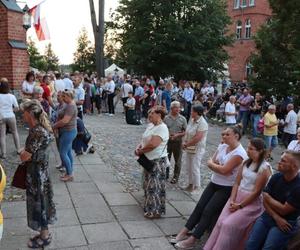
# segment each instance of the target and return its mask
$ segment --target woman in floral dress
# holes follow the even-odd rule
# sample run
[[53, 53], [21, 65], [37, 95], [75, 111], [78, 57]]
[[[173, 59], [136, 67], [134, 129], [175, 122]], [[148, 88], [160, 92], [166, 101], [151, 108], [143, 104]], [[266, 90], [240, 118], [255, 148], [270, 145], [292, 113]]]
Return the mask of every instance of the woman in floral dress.
[[41, 232], [39, 234], [29, 240], [28, 247], [33, 248], [41, 248], [50, 244], [51, 242], [51, 235], [48, 229], [48, 224], [53, 224], [56, 219], [56, 211], [53, 199], [53, 193], [52, 186], [49, 175], [48, 154], [47, 150], [51, 140], [51, 134], [52, 130], [46, 114], [40, 104], [37, 100], [33, 100], [23, 103], [21, 107], [24, 113], [24, 121], [30, 126], [29, 134], [26, 140], [25, 148], [20, 155], [21, 161], [24, 162], [27, 168], [26, 185], [27, 217], [28, 225], [32, 230]]

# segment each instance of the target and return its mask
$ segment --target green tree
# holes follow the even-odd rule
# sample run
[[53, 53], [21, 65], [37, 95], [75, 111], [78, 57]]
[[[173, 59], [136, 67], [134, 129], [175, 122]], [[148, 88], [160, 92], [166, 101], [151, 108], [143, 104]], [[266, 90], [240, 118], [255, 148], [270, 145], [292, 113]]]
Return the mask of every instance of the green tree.
[[121, 0], [119, 6], [113, 15], [113, 21], [118, 40], [121, 45], [117, 55], [117, 62], [128, 69], [140, 74], [149, 74], [157, 76], [165, 76], [172, 75], [178, 78], [195, 79], [203, 80], [215, 77], [217, 73], [224, 70], [224, 64], [229, 56], [223, 48], [231, 43], [231, 37], [223, 34], [227, 34], [226, 26], [231, 22], [226, 10], [226, 2], [222, 0], [155, 0], [151, 1], [145, 0]]
[[55, 71], [59, 70], [59, 60], [57, 56], [55, 54], [52, 48], [52, 44], [50, 43], [46, 46], [45, 50], [44, 59], [45, 60], [47, 64], [46, 65], [47, 70], [45, 71]]
[[91, 42], [88, 38], [88, 34], [86, 29], [83, 28], [80, 32], [79, 36], [77, 40], [77, 48], [75, 54], [74, 52], [74, 57], [72, 67], [73, 71], [79, 71], [83, 72], [90, 71], [95, 71], [96, 69], [96, 58], [95, 49]]
[[46, 62], [44, 57], [40, 53], [37, 48], [33, 40], [29, 39], [27, 51], [28, 51], [30, 62], [30, 66], [37, 69], [42, 71], [46, 71], [47, 69], [47, 62]]
[[300, 28], [299, 24], [300, 16], [300, 1], [296, 0], [279, 1], [277, 0], [269, 0], [273, 13], [271, 20], [264, 25], [256, 35], [256, 45], [258, 52], [252, 56], [252, 62], [254, 70], [256, 73], [253, 79], [254, 85], [254, 89], [258, 90], [270, 95], [274, 94], [281, 97], [291, 94], [295, 94], [299, 93], [300, 83]]

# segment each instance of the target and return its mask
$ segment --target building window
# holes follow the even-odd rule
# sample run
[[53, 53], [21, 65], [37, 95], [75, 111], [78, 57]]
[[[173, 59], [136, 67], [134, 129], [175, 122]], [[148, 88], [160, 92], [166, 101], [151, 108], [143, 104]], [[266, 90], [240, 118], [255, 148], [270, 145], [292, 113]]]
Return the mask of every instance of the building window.
[[255, 4], [255, 0], [249, 0], [249, 6], [254, 6]]
[[253, 67], [251, 63], [249, 61], [246, 65], [246, 75], [248, 79], [249, 77], [250, 76], [253, 74]]
[[239, 19], [236, 24], [236, 39], [241, 39], [242, 37], [242, 23]]
[[241, 7], [247, 7], [247, 0], [241, 0]]
[[240, 6], [240, 0], [234, 0], [234, 9], [238, 9]]
[[251, 23], [250, 19], [247, 19], [245, 23], [245, 38], [247, 39], [251, 38]]

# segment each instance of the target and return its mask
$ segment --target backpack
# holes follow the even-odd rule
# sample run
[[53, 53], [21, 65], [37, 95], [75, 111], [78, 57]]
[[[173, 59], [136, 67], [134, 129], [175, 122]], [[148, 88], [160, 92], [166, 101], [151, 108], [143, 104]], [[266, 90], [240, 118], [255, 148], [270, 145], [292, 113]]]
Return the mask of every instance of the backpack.
[[264, 129], [264, 120], [265, 119], [261, 118], [258, 123], [257, 126], [257, 131], [261, 133], [263, 133]]

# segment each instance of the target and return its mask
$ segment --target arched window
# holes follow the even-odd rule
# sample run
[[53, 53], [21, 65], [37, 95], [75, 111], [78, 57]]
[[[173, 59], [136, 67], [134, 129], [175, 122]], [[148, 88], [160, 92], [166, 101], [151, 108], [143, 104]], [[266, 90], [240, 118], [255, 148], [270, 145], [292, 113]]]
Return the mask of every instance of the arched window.
[[250, 76], [253, 74], [253, 65], [249, 62], [247, 62], [246, 65], [246, 75], [248, 79], [249, 77]]
[[239, 19], [236, 23], [236, 39], [241, 39], [242, 37], [242, 23]]
[[250, 19], [247, 19], [245, 23], [245, 38], [247, 39], [251, 38], [251, 23]]
[[255, 0], [249, 0], [249, 6], [254, 6], [255, 4]]
[[240, 6], [240, 0], [234, 0], [234, 9], [238, 9]]

